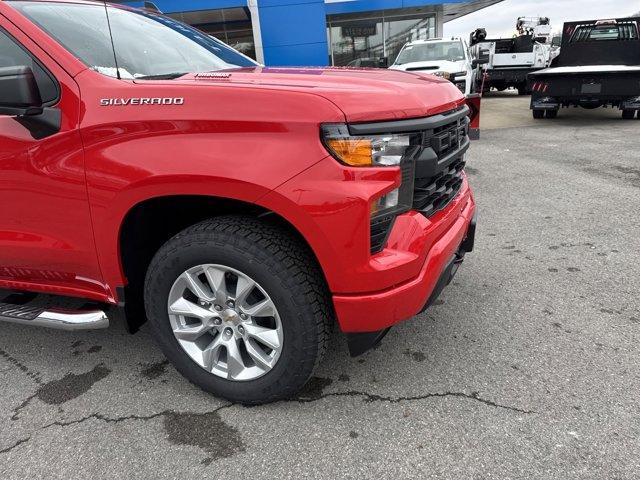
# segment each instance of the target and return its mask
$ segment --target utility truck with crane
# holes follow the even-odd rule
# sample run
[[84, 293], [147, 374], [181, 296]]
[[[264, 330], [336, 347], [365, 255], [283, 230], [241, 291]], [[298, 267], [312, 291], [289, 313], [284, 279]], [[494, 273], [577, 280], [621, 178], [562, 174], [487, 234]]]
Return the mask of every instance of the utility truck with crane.
[[472, 56], [478, 65], [479, 71], [476, 76], [477, 90], [486, 92], [493, 88], [501, 91], [511, 87], [516, 88], [521, 96], [528, 93], [527, 74], [548, 67], [554, 55], [557, 55], [557, 49], [552, 47], [552, 32], [549, 17], [518, 17], [516, 24], [517, 35], [510, 38], [489, 39], [484, 28], [476, 29], [470, 36], [470, 47]]

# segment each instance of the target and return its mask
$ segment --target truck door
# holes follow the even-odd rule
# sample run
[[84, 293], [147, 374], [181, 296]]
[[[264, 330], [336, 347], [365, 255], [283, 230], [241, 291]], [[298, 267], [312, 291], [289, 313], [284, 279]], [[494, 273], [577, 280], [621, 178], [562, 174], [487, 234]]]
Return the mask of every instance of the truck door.
[[81, 113], [81, 102], [77, 84], [35, 44], [0, 15], [0, 69], [24, 66], [32, 69], [44, 106], [50, 107], [53, 120], [59, 114], [56, 128], [44, 128], [14, 116], [0, 115], [0, 288], [42, 291], [103, 299], [105, 293], [97, 261], [86, 188], [83, 151], [78, 126]]

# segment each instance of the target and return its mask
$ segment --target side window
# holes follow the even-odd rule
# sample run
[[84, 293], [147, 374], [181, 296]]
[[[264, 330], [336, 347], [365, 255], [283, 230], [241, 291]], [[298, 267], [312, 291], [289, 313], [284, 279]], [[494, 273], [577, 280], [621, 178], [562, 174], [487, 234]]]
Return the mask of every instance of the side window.
[[36, 81], [40, 90], [41, 97], [44, 104], [54, 102], [58, 97], [58, 89], [55, 81], [29, 54], [10, 37], [0, 29], [0, 67], [28, 66], [33, 70]]

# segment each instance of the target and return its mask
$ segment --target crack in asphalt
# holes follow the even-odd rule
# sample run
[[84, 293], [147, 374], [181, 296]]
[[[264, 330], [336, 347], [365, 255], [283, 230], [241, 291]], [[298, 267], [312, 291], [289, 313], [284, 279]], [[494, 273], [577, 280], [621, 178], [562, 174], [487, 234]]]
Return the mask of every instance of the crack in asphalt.
[[0, 450], [0, 454], [8, 453], [10, 452], [17, 447], [21, 445], [30, 441], [31, 437], [27, 437], [18, 441], [12, 445], [4, 449]]
[[441, 392], [422, 394], [424, 395], [401, 397], [387, 397], [366, 392], [356, 391], [348, 391], [344, 392], [339, 392], [323, 393], [315, 397], [306, 397], [302, 396], [285, 402], [310, 403], [315, 402], [330, 397], [363, 397], [366, 403], [382, 402], [391, 403], [396, 403], [418, 401], [433, 398], [440, 398], [453, 397], [473, 400], [492, 407], [513, 411], [525, 414], [535, 414], [536, 412], [532, 410], [527, 410], [497, 403], [479, 396], [479, 392], [473, 392], [470, 394], [463, 392]]
[[[527, 410], [498, 403], [481, 397], [478, 392], [467, 393], [463, 392], [437, 392], [414, 396], [396, 397], [385, 396], [359, 391], [350, 391], [323, 393], [315, 391], [316, 395], [307, 397], [303, 396], [281, 401], [285, 403], [298, 403], [303, 404], [316, 402], [331, 397], [363, 397], [365, 403], [379, 402], [397, 404], [397, 403], [419, 401], [434, 398], [461, 398], [475, 401], [491, 407], [526, 414], [536, 414], [534, 410]], [[93, 419], [107, 423], [118, 423], [128, 421], [147, 421], [162, 417], [167, 417], [181, 414], [173, 410], [166, 410], [148, 415], [131, 415], [116, 417], [112, 417], [99, 413], [93, 413], [79, 419], [66, 421], [56, 421], [45, 425], [38, 430], [42, 431], [56, 426], [65, 427], [80, 424]], [[30, 441], [32, 437], [27, 437], [0, 451], [0, 454], [7, 453], [19, 446]], [[225, 409], [238, 405], [234, 403], [228, 403], [210, 411], [204, 414], [215, 414]]]
[[[304, 404], [316, 402], [332, 397], [362, 397], [364, 403], [373, 403], [378, 402], [396, 404], [403, 402], [413, 402], [436, 398], [460, 398], [477, 402], [495, 408], [502, 409], [523, 414], [535, 414], [534, 410], [528, 410], [498, 403], [480, 396], [479, 392], [475, 391], [470, 393], [452, 391], [429, 393], [413, 396], [394, 397], [375, 394], [358, 390], [331, 392], [324, 393], [325, 388], [332, 384], [333, 380], [329, 378], [313, 377], [302, 392], [296, 398], [282, 400], [282, 403], [295, 403]], [[181, 413], [171, 410], [165, 410], [147, 415], [131, 415], [116, 417], [111, 417], [97, 412], [78, 419], [65, 421], [58, 420], [42, 426], [36, 431], [41, 431], [57, 426], [62, 428], [83, 423], [90, 420], [96, 420], [108, 423], [118, 423], [128, 421], [149, 421], [163, 416], [166, 422], [182, 418], [197, 416], [212, 416], [218, 419], [217, 414], [224, 409], [230, 408], [239, 404], [233, 403], [227, 403], [207, 412], [200, 414], [191, 412]], [[244, 446], [238, 433], [234, 427], [227, 426], [225, 435], [235, 442], [235, 448], [223, 449], [214, 449], [211, 443], [194, 444], [212, 453], [215, 458], [230, 456], [237, 451], [244, 451]], [[29, 436], [0, 451], [0, 454], [7, 453], [21, 445], [30, 441], [33, 437]], [[177, 443], [185, 444], [179, 424], [172, 432]], [[37, 392], [24, 401], [22, 405], [15, 410], [13, 420], [16, 420], [20, 410], [39, 394]], [[43, 400], [50, 404], [63, 403], [56, 396], [53, 402], [45, 396]], [[213, 459], [208, 457], [203, 464], [209, 464]], [[80, 393], [85, 393], [89, 388], [84, 387]], [[57, 381], [57, 383], [64, 384], [68, 382]]]
[[[425, 400], [431, 398], [438, 398], [455, 397], [473, 400], [495, 408], [499, 408], [525, 414], [533, 414], [537, 412], [523, 409], [497, 403], [487, 399], [480, 397], [478, 392], [473, 392], [470, 394], [463, 392], [453, 392], [431, 393], [416, 396], [398, 397], [387, 397], [366, 392], [356, 391], [346, 391], [344, 392], [338, 392], [324, 393], [314, 397], [300, 397], [281, 401], [284, 403], [313, 403], [331, 397], [364, 397], [364, 402], [369, 403], [379, 402], [396, 403]], [[82, 423], [92, 419], [99, 420], [108, 423], [118, 423], [131, 420], [148, 421], [156, 418], [179, 413], [174, 410], [166, 410], [149, 415], [132, 415], [117, 417], [111, 417], [98, 413], [93, 413], [82, 418], [68, 421], [55, 421], [44, 426], [39, 430], [44, 430], [54, 426], [65, 427]], [[239, 404], [233, 403], [229, 403], [207, 412], [207, 414], [217, 413], [222, 410], [232, 407]]]
[[[131, 420], [142, 421], [147, 421], [162, 417], [168, 418], [172, 416], [181, 415], [180, 413], [173, 410], [166, 410], [148, 415], [132, 415], [117, 417], [110, 417], [106, 415], [98, 413], [93, 413], [79, 419], [67, 421], [55, 421], [41, 427], [36, 431], [43, 431], [53, 427], [66, 427], [83, 423], [93, 419], [109, 423], [118, 423]], [[18, 441], [6, 448], [0, 450], [0, 454], [8, 453], [19, 446], [30, 441], [33, 436], [29, 436]], [[209, 415], [216, 414], [222, 410], [237, 405], [234, 403], [228, 403], [211, 410], [202, 415]]]
[[[94, 419], [109, 423], [118, 423], [131, 420], [148, 421], [159, 417], [163, 417], [169, 415], [174, 415], [180, 413], [173, 410], [166, 410], [149, 415], [132, 415], [117, 417], [111, 417], [98, 413], [93, 413], [82, 418], [69, 421], [57, 421], [47, 424], [39, 429], [44, 430], [54, 426], [65, 427], [82, 423], [89, 420]], [[228, 403], [205, 413], [210, 414], [217, 413], [222, 410], [237, 405], [234, 403]]]
[[397, 397], [383, 396], [366, 392], [358, 391], [333, 392], [325, 393], [324, 390], [334, 382], [331, 378], [319, 377], [312, 377], [302, 391], [294, 398], [284, 402], [311, 403], [329, 397], [364, 397], [364, 403], [380, 402], [395, 403], [424, 400], [431, 398], [436, 398], [455, 397], [473, 400], [495, 408], [499, 408], [526, 414], [533, 414], [537, 412], [501, 404], [484, 398], [480, 396], [479, 392], [475, 391], [471, 393], [461, 392], [437, 392], [414, 396]]
[[64, 421], [56, 421], [45, 425], [39, 430], [44, 430], [54, 426], [65, 427], [83, 423], [93, 419], [102, 421], [108, 423], [118, 423], [130, 420], [134, 420], [147, 421], [169, 414], [172, 410], [167, 410], [146, 416], [132, 415], [112, 418], [99, 413], [94, 413], [76, 420]]

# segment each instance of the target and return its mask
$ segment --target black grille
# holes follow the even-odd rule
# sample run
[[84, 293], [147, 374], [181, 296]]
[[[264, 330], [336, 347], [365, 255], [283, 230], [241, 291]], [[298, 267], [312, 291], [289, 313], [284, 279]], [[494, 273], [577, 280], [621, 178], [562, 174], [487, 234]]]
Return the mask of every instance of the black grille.
[[460, 158], [435, 176], [417, 179], [416, 177], [414, 188], [414, 209], [418, 210], [423, 214], [428, 217], [445, 207], [458, 193], [463, 182], [461, 173], [465, 165], [464, 159]]
[[412, 209], [417, 211], [428, 217], [445, 208], [458, 194], [463, 183], [464, 155], [469, 146], [468, 127], [468, 107], [464, 106], [455, 110], [429, 117], [409, 120], [350, 125], [349, 129], [354, 135], [396, 133], [407, 133], [411, 135], [411, 145], [401, 163], [402, 181], [399, 194], [399, 203], [397, 208], [372, 219], [370, 228], [371, 254], [379, 253], [384, 247], [397, 215]]
[[371, 254], [379, 253], [383, 249], [392, 226], [395, 219], [395, 215], [387, 215], [383, 217], [372, 219], [370, 230], [370, 238]]
[[463, 170], [465, 166], [464, 155], [469, 143], [468, 134], [468, 117], [465, 116], [445, 125], [423, 133], [422, 145], [425, 147], [416, 161], [416, 173], [414, 184], [413, 208], [428, 217], [434, 214], [448, 205], [458, 193], [463, 182]]

